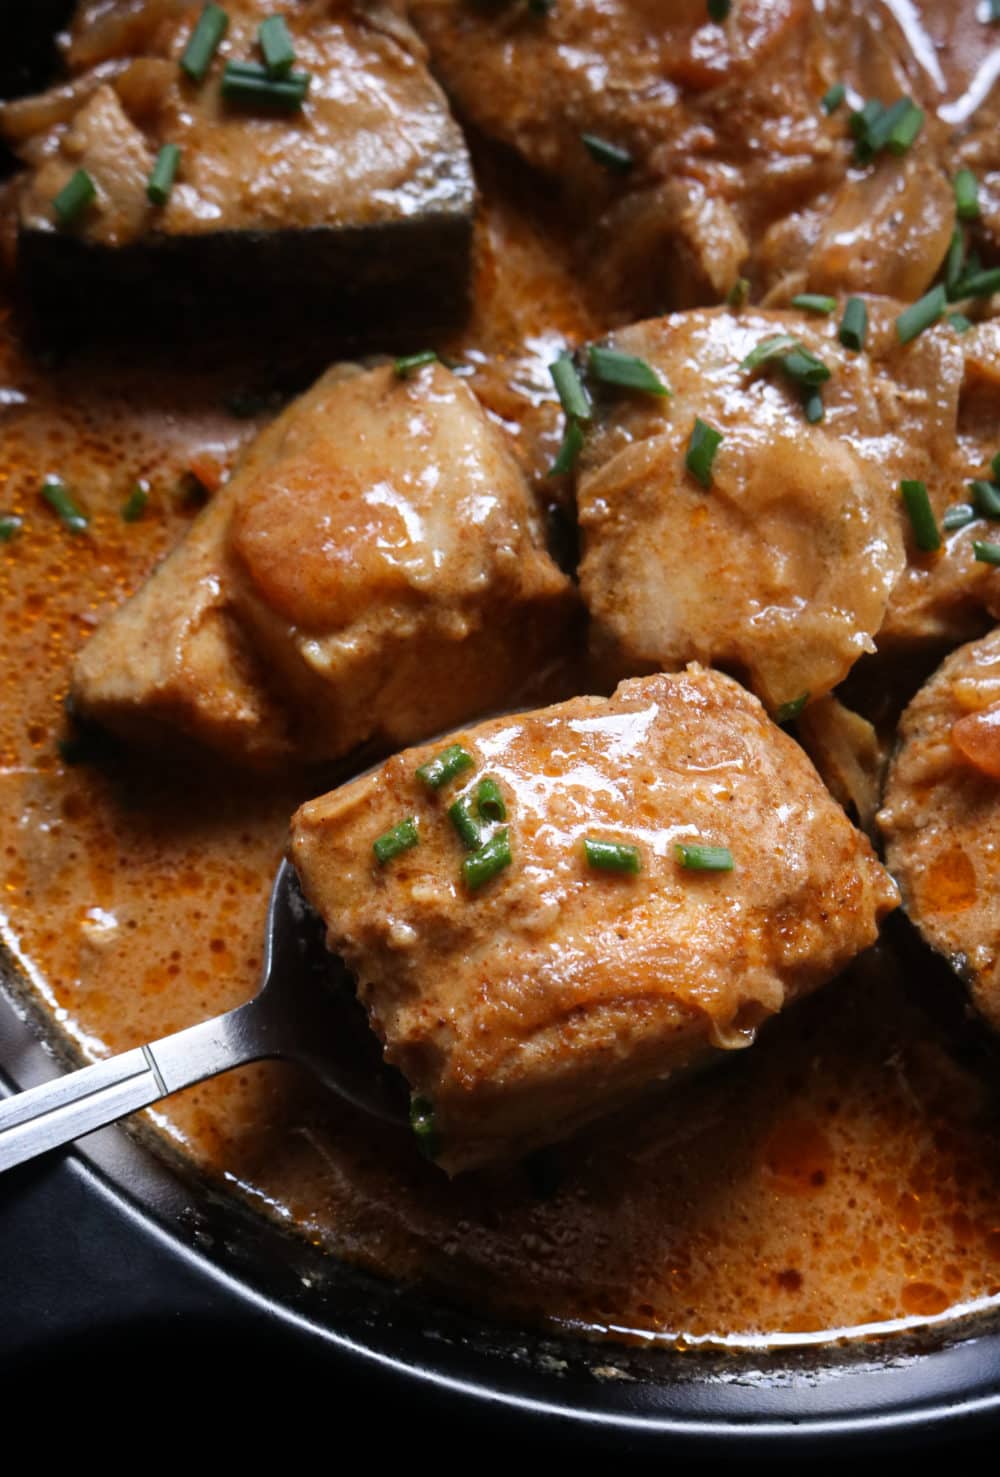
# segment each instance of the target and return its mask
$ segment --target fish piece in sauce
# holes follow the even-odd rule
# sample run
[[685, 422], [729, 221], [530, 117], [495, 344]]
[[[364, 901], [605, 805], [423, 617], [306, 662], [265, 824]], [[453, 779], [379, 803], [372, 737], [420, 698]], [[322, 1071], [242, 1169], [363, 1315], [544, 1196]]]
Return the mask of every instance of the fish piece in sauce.
[[[727, 676], [692, 665], [685, 673], [629, 680], [609, 699], [585, 696], [536, 712], [494, 720], [450, 736], [472, 762], [438, 789], [428, 790], [417, 770], [442, 753], [442, 742], [398, 754], [373, 773], [303, 806], [293, 818], [290, 851], [308, 897], [327, 923], [329, 945], [353, 968], [374, 1028], [418, 1097], [432, 1104], [439, 1163], [451, 1174], [559, 1138], [681, 1069], [751, 1043], [759, 1023], [835, 975], [876, 937], [878, 920], [897, 903], [895, 889], [865, 840], [832, 799], [801, 749], [769, 720], [758, 701]], [[474, 890], [464, 878], [465, 848], [450, 813], [462, 804], [487, 843], [506, 831], [511, 863]], [[611, 872], [588, 864], [584, 842], [594, 838], [638, 849], [639, 871]], [[689, 870], [678, 859], [678, 844], [729, 848], [732, 871]], [[419, 841], [380, 864], [372, 843], [409, 818]], [[488, 776], [498, 786], [506, 815], [486, 823], [476, 810], [479, 785]]]
[[[933, 89], [890, 12], [857, 0], [740, 0], [720, 25], [710, 18], [704, 0], [681, 0], [668, 6], [649, 0], [565, 0], [540, 17], [529, 6], [474, 5], [465, 0], [415, 0], [410, 11], [430, 50], [431, 61], [462, 118], [557, 182], [585, 237], [580, 261], [606, 296], [632, 315], [720, 301], [742, 273], [759, 293], [794, 280], [793, 291], [846, 289], [917, 296], [930, 284], [948, 248], [954, 214], [950, 183], [938, 156], [949, 131], [935, 119]], [[904, 158], [883, 154], [863, 169], [855, 168], [846, 105], [829, 117], [820, 102], [834, 82], [846, 83], [861, 98], [928, 100], [924, 126]]]
[[887, 863], [900, 887], [906, 911], [928, 943], [947, 958], [969, 985], [972, 1001], [994, 1029], [1000, 1030], [1000, 872], [997, 867], [1000, 832], [1000, 628], [952, 653], [906, 708], [898, 729], [898, 747], [891, 763], [878, 822], [885, 840]]
[[161, 738], [173, 726], [233, 758], [259, 764], [293, 755], [306, 760], [337, 758], [364, 743], [403, 744], [505, 702], [562, 649], [576, 605], [570, 584], [545, 552], [525, 478], [468, 387], [441, 365], [425, 366], [404, 379], [389, 365], [365, 372], [341, 366], [331, 371], [256, 438], [231, 480], [196, 521], [187, 539], [126, 605], [111, 615], [79, 655], [72, 688], [80, 712], [132, 737]]
[[[593, 618], [592, 647], [601, 664], [619, 675], [659, 667], [672, 670], [692, 659], [736, 669], [772, 711], [807, 694], [815, 698], [839, 684], [862, 652], [871, 651], [905, 558], [903, 529], [893, 489], [880, 463], [863, 456], [839, 431], [844, 422], [879, 415], [870, 361], [845, 353], [825, 331], [790, 313], [701, 311], [638, 324], [613, 336], [614, 348], [643, 358], [673, 390], [672, 397], [622, 396], [607, 397], [581, 457], [577, 488], [582, 541], [581, 590]], [[778, 373], [743, 369], [742, 362], [758, 345], [780, 334], [793, 335], [831, 367], [825, 422], [811, 426], [803, 415], [801, 391]], [[687, 469], [685, 458], [697, 418], [722, 434], [707, 488]]]
[[[140, 311], [142, 328], [187, 326], [202, 331], [206, 317], [291, 327], [298, 312], [313, 326], [319, 320], [341, 341], [443, 327], [466, 307], [475, 187], [465, 142], [424, 62], [423, 46], [396, 9], [386, 4], [304, 5], [283, 0], [238, 0], [226, 6], [229, 27], [202, 81], [191, 80], [179, 65], [201, 7], [147, 2], [82, 5], [66, 51], [70, 79], [43, 96], [17, 100], [0, 107], [0, 132], [29, 167], [16, 187], [17, 261], [23, 288], [49, 324], [65, 313], [121, 323]], [[258, 63], [257, 27], [272, 13], [284, 16], [295, 52], [293, 74], [311, 78], [300, 109], [226, 95], [222, 81], [228, 63]], [[52, 202], [80, 168], [91, 177], [97, 197], [69, 223], [60, 223]], [[146, 188], [159, 151], [167, 143], [181, 150], [177, 174], [165, 204], [149, 200]]]

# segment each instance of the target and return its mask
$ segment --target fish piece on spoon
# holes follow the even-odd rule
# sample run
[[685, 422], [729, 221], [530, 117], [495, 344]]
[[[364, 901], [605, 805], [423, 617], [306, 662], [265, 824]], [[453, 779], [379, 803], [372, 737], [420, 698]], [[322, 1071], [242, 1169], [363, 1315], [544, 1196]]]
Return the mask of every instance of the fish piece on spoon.
[[413, 1090], [413, 1127], [448, 1173], [523, 1154], [623, 1104], [657, 1081], [725, 1050], [750, 1045], [761, 1022], [833, 976], [875, 938], [879, 919], [897, 904], [896, 890], [867, 843], [828, 794], [804, 752], [768, 718], [759, 701], [727, 676], [692, 665], [685, 672], [626, 681], [611, 698], [582, 697], [542, 710], [492, 720], [396, 756], [369, 774], [303, 806], [293, 818], [290, 851], [306, 896], [327, 923], [329, 945], [352, 968], [372, 1025]]

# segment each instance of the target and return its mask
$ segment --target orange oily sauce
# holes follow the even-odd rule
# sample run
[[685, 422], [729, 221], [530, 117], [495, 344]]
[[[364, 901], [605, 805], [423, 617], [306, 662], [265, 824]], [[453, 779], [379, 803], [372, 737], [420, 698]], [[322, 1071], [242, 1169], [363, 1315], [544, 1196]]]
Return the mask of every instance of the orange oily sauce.
[[[514, 1318], [676, 1338], [792, 1335], [930, 1317], [1000, 1292], [1000, 1141], [991, 1089], [942, 1044], [940, 1027], [908, 1000], [891, 958], [880, 954], [775, 1024], [757, 1047], [703, 1078], [594, 1129], [535, 1163], [448, 1180], [420, 1158], [409, 1139], [364, 1119], [288, 1067], [268, 1065], [237, 1071], [176, 1096], [156, 1110], [155, 1125], [203, 1172], [335, 1254]], [[228, 466], [253, 424], [227, 416], [221, 402], [234, 381], [84, 365], [41, 379], [7, 343], [0, 351], [3, 430], [0, 446], [0, 510], [24, 517], [22, 533], [0, 549], [4, 661], [0, 678], [0, 926], [7, 946], [84, 1056], [122, 1050], [236, 1005], [256, 988], [266, 896], [293, 807], [324, 786], [314, 775], [268, 783], [161, 756], [131, 755], [102, 768], [61, 759], [62, 705], [73, 655], [103, 613], [138, 584], [193, 516], [176, 483], [193, 458]], [[543, 376], [554, 334], [509, 304], [532, 283], [530, 242], [517, 239], [503, 296], [495, 279], [500, 255], [484, 252], [490, 300], [478, 303], [471, 354], [509, 352], [498, 368], [478, 359], [477, 386], [515, 432], [536, 417], [534, 446], [557, 424]], [[92, 519], [87, 534], [72, 536], [37, 496], [47, 470], [63, 475]], [[139, 523], [124, 523], [119, 510], [138, 476], [150, 482], [149, 508]], [[536, 279], [555, 292], [548, 251], [538, 256]], [[506, 245], [515, 225], [492, 222]], [[582, 306], [570, 330], [589, 331]]]

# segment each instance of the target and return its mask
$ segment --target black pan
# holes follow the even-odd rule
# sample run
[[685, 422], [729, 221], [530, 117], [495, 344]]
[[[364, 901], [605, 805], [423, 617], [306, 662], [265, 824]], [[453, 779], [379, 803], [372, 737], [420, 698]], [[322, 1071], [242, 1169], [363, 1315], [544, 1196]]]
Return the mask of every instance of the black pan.
[[[936, 1435], [949, 1441], [1000, 1426], [1000, 1311], [939, 1324], [921, 1336], [750, 1353], [689, 1351], [588, 1343], [487, 1322], [339, 1263], [204, 1184], [182, 1178], [120, 1128], [88, 1138], [78, 1150], [21, 1167], [0, 1181], [0, 1266], [5, 1286], [0, 1353], [5, 1369], [34, 1370], [57, 1356], [80, 1368], [102, 1346], [157, 1348], [189, 1370], [191, 1351], [175, 1348], [179, 1329], [205, 1353], [216, 1347], [306, 1364], [343, 1385], [353, 1380], [397, 1409], [408, 1401], [423, 1413], [539, 1440], [615, 1444], [621, 1452], [647, 1448], [759, 1458], [855, 1446], [924, 1444]], [[13, 994], [0, 995], [0, 1064], [7, 1086], [27, 1087], [58, 1070], [30, 1012]]]

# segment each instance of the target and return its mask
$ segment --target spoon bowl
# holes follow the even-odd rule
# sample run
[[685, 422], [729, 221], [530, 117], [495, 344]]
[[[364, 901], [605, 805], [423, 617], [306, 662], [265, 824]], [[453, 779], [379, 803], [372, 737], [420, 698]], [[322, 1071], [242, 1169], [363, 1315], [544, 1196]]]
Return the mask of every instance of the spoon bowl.
[[408, 1092], [401, 1075], [383, 1063], [380, 1047], [355, 996], [347, 966], [325, 948], [322, 923], [304, 899], [293, 866], [285, 859], [277, 870], [268, 905], [261, 987], [250, 1001], [218, 1017], [70, 1073], [0, 1101], [0, 1172], [116, 1121], [179, 1090], [237, 1066], [268, 1058], [289, 1059], [307, 1067], [327, 1088], [369, 1115], [404, 1128], [408, 1121]]

